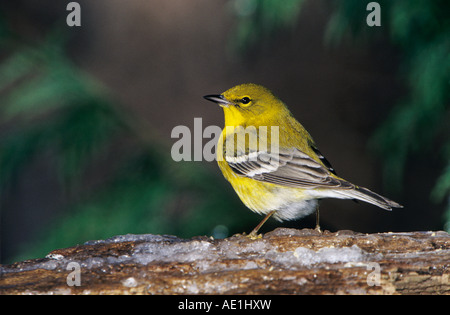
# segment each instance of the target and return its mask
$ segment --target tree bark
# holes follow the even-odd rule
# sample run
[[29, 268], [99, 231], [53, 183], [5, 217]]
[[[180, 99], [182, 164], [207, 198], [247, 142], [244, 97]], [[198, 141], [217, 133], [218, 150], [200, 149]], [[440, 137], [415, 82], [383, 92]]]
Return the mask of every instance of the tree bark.
[[346, 231], [320, 233], [309, 229], [302, 230], [279, 228], [255, 240], [239, 234], [222, 240], [205, 237], [195, 237], [191, 239], [181, 239], [173, 236], [147, 235], [131, 235], [119, 236], [103, 241], [91, 241], [79, 246], [53, 251], [44, 258], [25, 261], [7, 265], [0, 265], [0, 293], [5, 294], [450, 294], [450, 236], [446, 231], [364, 234]]

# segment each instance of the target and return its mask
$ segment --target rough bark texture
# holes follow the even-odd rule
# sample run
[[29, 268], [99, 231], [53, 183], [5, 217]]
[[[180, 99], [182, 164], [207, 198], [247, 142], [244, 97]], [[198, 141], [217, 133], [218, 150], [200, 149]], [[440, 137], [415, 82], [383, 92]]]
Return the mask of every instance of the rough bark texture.
[[[347, 231], [317, 233], [313, 230], [300, 230], [279, 228], [255, 240], [242, 236], [234, 236], [223, 240], [204, 237], [198, 237], [187, 240], [171, 236], [147, 235], [131, 235], [119, 236], [103, 241], [92, 241], [79, 246], [53, 251], [44, 258], [0, 266], [0, 293], [5, 294], [450, 294], [450, 235], [444, 232], [423, 232], [364, 234]], [[69, 286], [78, 280], [80, 285]]]

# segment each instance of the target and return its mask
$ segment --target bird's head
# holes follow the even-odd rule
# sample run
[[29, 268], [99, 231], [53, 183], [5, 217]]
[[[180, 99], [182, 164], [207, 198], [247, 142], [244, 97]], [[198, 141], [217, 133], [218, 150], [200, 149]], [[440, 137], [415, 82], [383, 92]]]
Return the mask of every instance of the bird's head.
[[242, 84], [234, 87], [220, 94], [203, 96], [206, 99], [216, 103], [223, 107], [225, 116], [225, 125], [259, 125], [264, 124], [267, 120], [284, 114], [289, 113], [283, 102], [273, 95], [271, 91], [262, 86], [249, 83], [251, 84]]

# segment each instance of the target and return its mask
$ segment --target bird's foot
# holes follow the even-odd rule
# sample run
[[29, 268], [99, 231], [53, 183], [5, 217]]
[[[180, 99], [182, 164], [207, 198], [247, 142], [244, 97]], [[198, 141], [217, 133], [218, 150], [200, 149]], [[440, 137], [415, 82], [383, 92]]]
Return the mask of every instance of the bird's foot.
[[263, 235], [261, 232], [261, 234], [257, 234], [257, 233], [252, 231], [249, 235], [246, 235], [246, 237], [250, 238], [248, 239], [254, 240], [261, 239]]
[[323, 232], [320, 227], [320, 225], [316, 225], [315, 230], [316, 231], [322, 234]]
[[257, 234], [257, 233], [253, 231], [249, 234], [245, 233], [246, 232], [234, 234], [233, 237], [237, 237], [239, 238], [244, 237], [253, 240], [261, 239], [263, 235], [264, 234]]

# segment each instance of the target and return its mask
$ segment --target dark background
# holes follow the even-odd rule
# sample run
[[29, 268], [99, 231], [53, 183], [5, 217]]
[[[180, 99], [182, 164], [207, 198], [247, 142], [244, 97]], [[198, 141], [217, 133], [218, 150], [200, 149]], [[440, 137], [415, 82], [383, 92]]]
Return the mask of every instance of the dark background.
[[[41, 257], [54, 247], [73, 246], [93, 238], [106, 238], [117, 234], [136, 233], [177, 234], [186, 237], [202, 234], [221, 236], [250, 230], [262, 219], [244, 207], [221, 175], [215, 162], [174, 162], [170, 160], [170, 148], [177, 139], [171, 139], [171, 130], [178, 125], [193, 127], [194, 117], [202, 117], [204, 128], [209, 125], [223, 126], [223, 111], [213, 104], [202, 99], [202, 95], [220, 93], [237, 84], [251, 82], [266, 86], [282, 99], [313, 137], [320, 149], [341, 177], [393, 199], [406, 207], [389, 212], [367, 204], [338, 200], [325, 200], [321, 206], [322, 228], [333, 230], [348, 229], [363, 232], [375, 232], [443, 229], [445, 203], [432, 201], [430, 194], [445, 165], [444, 161], [432, 150], [408, 156], [400, 189], [383, 180], [383, 159], [370, 145], [375, 131], [389, 116], [393, 109], [410, 91], [404, 76], [403, 51], [390, 42], [385, 25], [365, 30], [373, 35], [370, 40], [343, 40], [336, 44], [326, 44], [326, 28], [335, 8], [330, 1], [305, 1], [293, 26], [276, 32], [247, 48], [239, 48], [235, 34], [240, 20], [235, 8], [236, 1], [182, 0], [123, 1], [119, 0], [80, 1], [82, 26], [70, 28], [65, 24], [67, 1], [1, 1], [3, 22], [15, 33], [14, 44], [6, 47], [0, 55], [4, 61], [25, 47], [39, 47], [55, 29], [64, 40], [62, 51], [73, 69], [98, 83], [107, 100], [119, 109], [119, 117], [127, 117], [127, 131], [112, 133], [101, 151], [90, 155], [85, 166], [74, 172], [76, 180], [67, 184], [55, 166], [59, 162], [58, 148], [50, 146], [23, 154], [24, 161], [6, 181], [1, 198], [1, 263], [22, 259]], [[145, 191], [137, 190], [135, 200], [145, 200], [135, 208], [128, 203], [108, 205], [109, 193], [116, 199], [122, 190], [105, 188], [133, 153], [152, 152], [146, 167], [127, 164], [125, 174], [137, 174], [163, 169], [157, 176], [163, 182], [148, 188], [158, 196], [164, 195], [163, 201], [153, 204]], [[271, 220], [261, 231], [268, 231], [278, 226], [313, 228], [315, 217], [281, 224]], [[0, 133], [3, 139], [30, 126], [12, 119], [1, 124]], [[44, 125], [56, 116], [45, 111], [31, 123]], [[22, 85], [20, 80], [2, 91], [3, 98]], [[205, 209], [195, 214], [199, 200], [219, 199], [206, 204]], [[121, 228], [120, 222], [127, 222], [129, 215], [137, 218]], [[445, 134], [434, 143], [435, 148], [444, 141]], [[160, 193], [153, 187], [166, 187]], [[65, 143], [70, 144], [73, 138], [67, 138]], [[132, 176], [128, 183], [136, 182]]]

